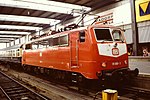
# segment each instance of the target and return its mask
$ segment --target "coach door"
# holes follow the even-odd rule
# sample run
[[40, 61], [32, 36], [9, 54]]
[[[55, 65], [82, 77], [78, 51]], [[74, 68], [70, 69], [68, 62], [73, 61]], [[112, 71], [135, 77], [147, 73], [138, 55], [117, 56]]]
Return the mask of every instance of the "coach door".
[[79, 49], [78, 45], [79, 39], [78, 41], [79, 35], [79, 33], [77, 32], [75, 33], [71, 33], [70, 36], [70, 62], [71, 68], [78, 68], [78, 59], [79, 61], [78, 56], [78, 49], [79, 51], [78, 47]]

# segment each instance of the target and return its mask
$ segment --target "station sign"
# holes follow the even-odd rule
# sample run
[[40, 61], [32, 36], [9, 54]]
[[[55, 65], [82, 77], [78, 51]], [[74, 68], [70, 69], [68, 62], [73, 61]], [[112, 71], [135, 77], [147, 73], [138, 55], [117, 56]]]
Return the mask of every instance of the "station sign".
[[136, 12], [136, 21], [139, 22], [143, 21], [150, 20], [150, 0], [137, 0], [136, 2], [135, 0]]
[[112, 24], [113, 22], [113, 13], [111, 13], [103, 15], [98, 18], [97, 22], [108, 24]]

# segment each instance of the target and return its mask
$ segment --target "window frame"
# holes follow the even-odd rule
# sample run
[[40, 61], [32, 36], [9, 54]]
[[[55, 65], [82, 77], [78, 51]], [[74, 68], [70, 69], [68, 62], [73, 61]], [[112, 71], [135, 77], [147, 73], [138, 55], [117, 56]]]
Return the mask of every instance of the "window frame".
[[[42, 39], [42, 40], [32, 41], [32, 42], [25, 44], [25, 50], [36, 50], [36, 49], [44, 49], [44, 48], [50, 48], [50, 47], [66, 47], [66, 46], [69, 46], [69, 34], [68, 33], [67, 34], [62, 34], [62, 35], [55, 35], [45, 39]], [[40, 43], [38, 42], [47, 41], [47, 44], [46, 47], [43, 47], [41, 48], [39, 47]], [[61, 37], [65, 37], [66, 36], [67, 37], [67, 43], [62, 44], [60, 42], [62, 42], [60, 41]], [[57, 45], [54, 44], [54, 39], [57, 38], [58, 41], [58, 44]], [[26, 49], [26, 47], [27, 45], [31, 45], [31, 48]], [[32, 45], [35, 45], [37, 43], [37, 48], [33, 48], [33, 46]], [[51, 46], [50, 44], [52, 44]], [[51, 42], [52, 42], [52, 43]], [[35, 43], [35, 44], [34, 43]]]
[[[94, 36], [95, 36], [95, 40], [98, 42], [113, 42], [114, 41], [112, 36], [112, 32], [111, 34], [112, 30], [109, 28], [93, 28]], [[109, 41], [105, 40], [106, 41], [102, 40], [97, 40], [96, 33], [95, 34], [95, 29], [108, 29], [110, 33], [112, 40], [113, 41]]]
[[[65, 46], [69, 46], [69, 34], [64, 34], [66, 35], [60, 35], [59, 38], [59, 46], [61, 47]], [[66, 36], [67, 38], [67, 43], [63, 44], [60, 44], [61, 41], [60, 38]]]
[[[112, 36], [114, 41], [119, 42], [125, 42], [125, 39], [123, 34], [121, 30], [119, 29], [114, 29], [110, 30], [112, 31]], [[119, 40], [115, 40], [113, 33], [114, 35], [114, 31], [120, 31], [121, 36], [122, 40], [118, 41]]]

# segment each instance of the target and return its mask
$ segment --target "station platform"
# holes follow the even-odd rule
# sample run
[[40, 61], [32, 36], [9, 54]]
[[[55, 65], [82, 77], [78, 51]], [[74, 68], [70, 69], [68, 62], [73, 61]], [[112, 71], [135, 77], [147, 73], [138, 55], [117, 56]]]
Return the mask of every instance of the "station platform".
[[129, 67], [132, 69], [138, 68], [139, 69], [139, 73], [145, 75], [150, 75], [150, 57], [136, 56], [129, 56]]

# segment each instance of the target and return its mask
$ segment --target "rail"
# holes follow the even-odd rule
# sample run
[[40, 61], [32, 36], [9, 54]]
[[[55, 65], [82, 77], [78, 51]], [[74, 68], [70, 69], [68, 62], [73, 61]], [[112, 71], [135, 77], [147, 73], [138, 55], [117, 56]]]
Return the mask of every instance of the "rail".
[[0, 81], [1, 79], [0, 84], [0, 89], [8, 100], [50, 100], [41, 95], [35, 92], [24, 86], [20, 83], [15, 80], [4, 73], [0, 71]]
[[[139, 88], [139, 87], [126, 87], [126, 88], [124, 88], [123, 90], [120, 91], [124, 91], [125, 94], [128, 98], [133, 99], [133, 100], [137, 100], [138, 98], [142, 98], [143, 100], [148, 100], [148, 98], [150, 98], [150, 90], [148, 89]], [[127, 95], [127, 94], [130, 94], [130, 95]], [[126, 93], [127, 93], [127, 94]], [[129, 96], [129, 97], [128, 97]]]

